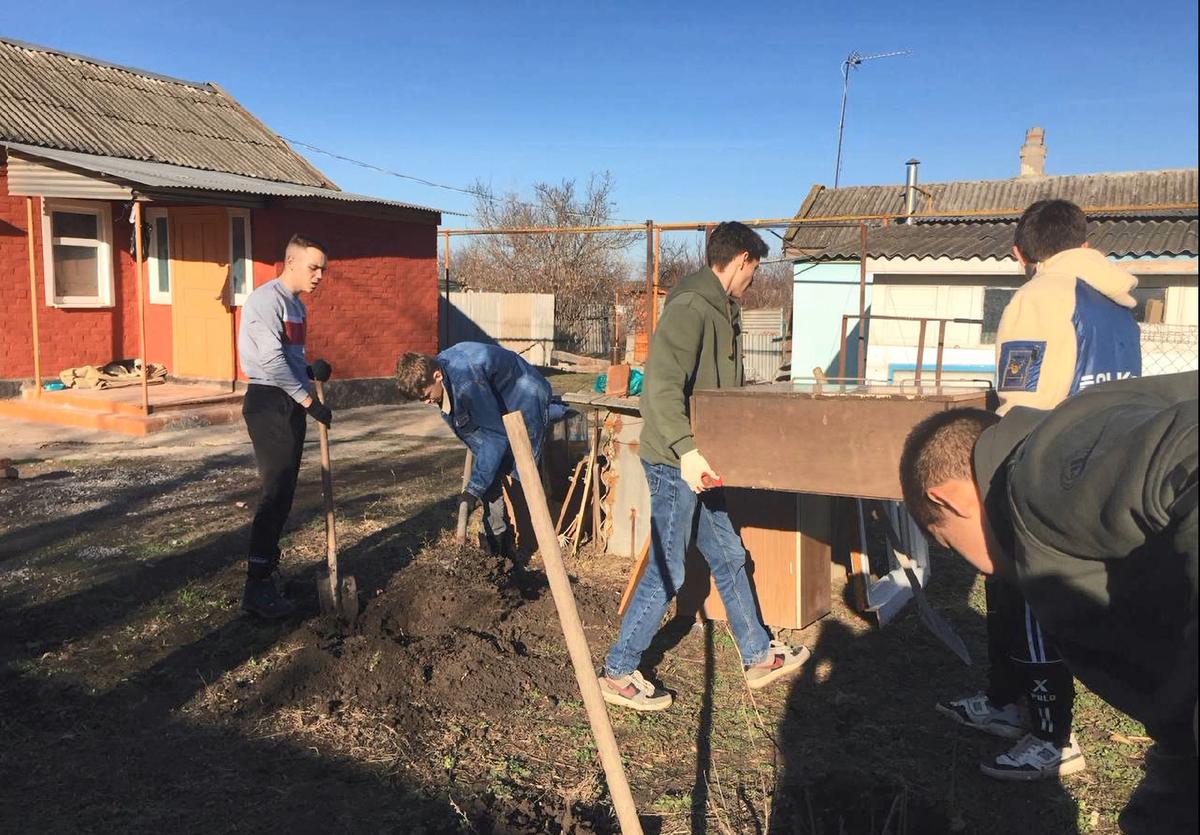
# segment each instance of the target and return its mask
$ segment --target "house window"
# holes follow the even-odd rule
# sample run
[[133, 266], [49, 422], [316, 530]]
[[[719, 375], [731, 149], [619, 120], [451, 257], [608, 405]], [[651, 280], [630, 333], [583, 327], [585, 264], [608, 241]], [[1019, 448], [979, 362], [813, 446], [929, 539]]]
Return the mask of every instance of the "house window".
[[999, 324], [1004, 310], [1016, 291], [1015, 288], [984, 288], [983, 310], [980, 343], [986, 345], [995, 343]]
[[113, 287], [111, 247], [112, 224], [109, 205], [101, 202], [56, 200], [43, 202], [43, 248], [45, 271], [46, 297], [54, 307], [112, 307]]
[[253, 288], [253, 270], [251, 248], [250, 213], [246, 210], [230, 210], [229, 219], [230, 223], [230, 285], [234, 306], [244, 305]]
[[149, 301], [155, 304], [171, 304], [170, 245], [169, 220], [165, 209], [152, 209], [147, 212], [147, 223], [149, 228], [148, 253], [150, 290]]

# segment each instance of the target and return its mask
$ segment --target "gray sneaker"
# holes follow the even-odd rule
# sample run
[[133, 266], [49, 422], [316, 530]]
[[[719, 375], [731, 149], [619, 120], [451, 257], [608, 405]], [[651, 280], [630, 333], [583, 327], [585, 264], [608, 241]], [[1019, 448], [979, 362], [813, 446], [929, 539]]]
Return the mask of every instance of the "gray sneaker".
[[768, 658], [763, 663], [743, 668], [748, 686], [752, 689], [761, 689], [780, 679], [797, 671], [810, 658], [810, 652], [805, 646], [793, 647], [779, 641], [771, 640]]
[[600, 688], [605, 702], [643, 712], [660, 711], [669, 708], [673, 702], [671, 694], [646, 681], [639, 671], [619, 678], [611, 678], [604, 674], [599, 677]]
[[1013, 703], [998, 707], [992, 704], [986, 694], [979, 693], [973, 696], [936, 704], [936, 710], [962, 725], [1002, 738], [1019, 739], [1028, 732], [1021, 720], [1019, 707]]
[[1040, 739], [1028, 733], [1012, 749], [996, 758], [993, 763], [981, 762], [981, 772], [996, 779], [1010, 781], [1032, 781], [1063, 776], [1081, 772], [1087, 768], [1082, 752], [1073, 733], [1066, 745], [1061, 748], [1052, 742]]

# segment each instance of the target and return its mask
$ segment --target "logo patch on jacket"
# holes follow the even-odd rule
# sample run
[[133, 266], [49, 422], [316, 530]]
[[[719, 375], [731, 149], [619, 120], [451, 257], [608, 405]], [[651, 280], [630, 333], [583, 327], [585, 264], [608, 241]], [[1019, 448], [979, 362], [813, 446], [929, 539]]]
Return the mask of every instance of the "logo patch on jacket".
[[1046, 341], [1013, 341], [1003, 343], [1000, 354], [998, 392], [1014, 391], [1036, 392], [1045, 353]]

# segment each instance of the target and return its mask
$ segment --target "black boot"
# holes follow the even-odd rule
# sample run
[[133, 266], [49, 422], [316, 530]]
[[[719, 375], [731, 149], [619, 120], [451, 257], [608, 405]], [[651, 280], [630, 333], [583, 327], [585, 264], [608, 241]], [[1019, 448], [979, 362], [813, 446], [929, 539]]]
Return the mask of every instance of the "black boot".
[[264, 578], [247, 577], [242, 603], [242, 609], [247, 612], [268, 619], [279, 619], [289, 615], [295, 610], [295, 604], [281, 594], [272, 578], [268, 576]]

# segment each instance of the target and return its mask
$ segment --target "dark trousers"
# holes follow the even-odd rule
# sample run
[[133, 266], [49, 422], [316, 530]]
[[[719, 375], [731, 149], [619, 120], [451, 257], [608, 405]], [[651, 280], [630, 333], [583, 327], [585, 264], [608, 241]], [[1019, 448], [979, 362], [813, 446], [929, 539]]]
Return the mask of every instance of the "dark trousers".
[[989, 660], [989, 681], [988, 696], [993, 705], [1019, 704], [1023, 697], [1027, 699], [1032, 719], [1032, 734], [1061, 746], [1069, 740], [1073, 717], [1074, 679], [1051, 640], [1044, 635], [1032, 611], [1014, 584], [989, 577], [985, 582]]
[[261, 495], [252, 526], [248, 554], [248, 575], [253, 578], [266, 578], [275, 569], [280, 555], [278, 543], [292, 505], [301, 461], [306, 430], [306, 411], [283, 390], [273, 386], [250, 384], [243, 402], [243, 414], [254, 451], [261, 482]]

